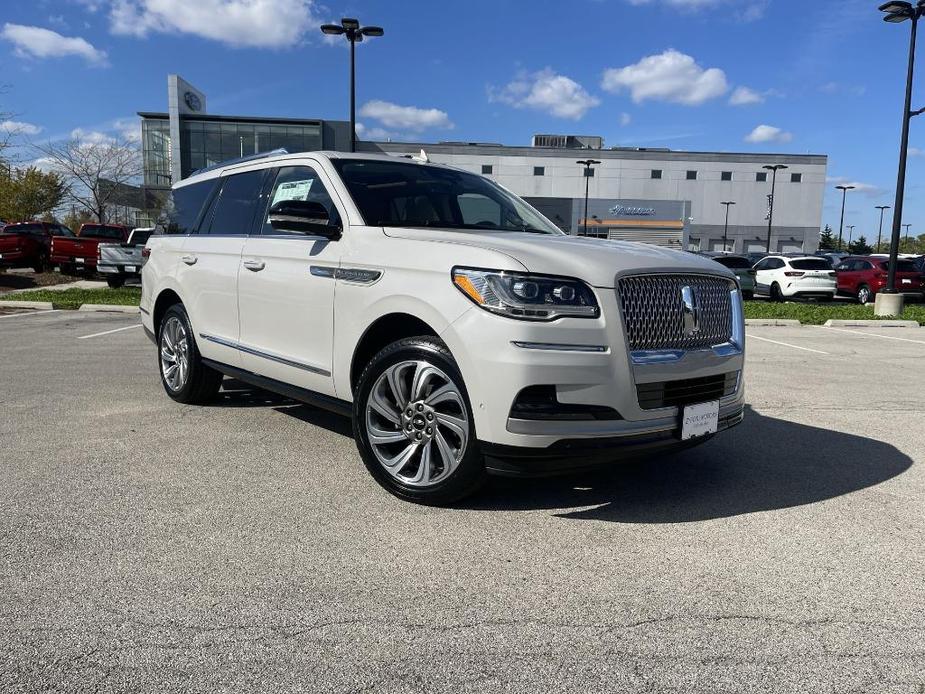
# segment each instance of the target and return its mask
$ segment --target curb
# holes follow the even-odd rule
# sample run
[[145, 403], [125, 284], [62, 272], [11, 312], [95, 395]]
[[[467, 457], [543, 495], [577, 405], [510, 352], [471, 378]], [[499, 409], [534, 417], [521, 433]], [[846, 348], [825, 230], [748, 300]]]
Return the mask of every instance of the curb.
[[17, 308], [43, 310], [53, 310], [54, 307], [52, 302], [24, 301], [5, 300], [0, 300], [0, 308]]
[[920, 328], [918, 321], [912, 320], [881, 320], [871, 319], [863, 320], [857, 319], [853, 320], [829, 319], [824, 323], [824, 327], [856, 327], [911, 328]]
[[131, 314], [140, 314], [139, 306], [105, 305], [107, 304], [82, 304], [77, 311], [84, 312], [105, 312]]
[[764, 319], [759, 318], [755, 319], [745, 319], [745, 326], [780, 327], [797, 327], [801, 326], [801, 321], [794, 319]]

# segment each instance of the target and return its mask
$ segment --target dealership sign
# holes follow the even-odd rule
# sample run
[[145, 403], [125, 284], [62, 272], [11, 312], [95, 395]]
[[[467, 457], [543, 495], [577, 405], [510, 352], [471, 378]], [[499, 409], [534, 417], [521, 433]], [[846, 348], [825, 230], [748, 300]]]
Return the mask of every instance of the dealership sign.
[[653, 216], [657, 213], [654, 207], [643, 207], [629, 206], [621, 204], [617, 204], [610, 208], [609, 207], [609, 212], [614, 215], [631, 216]]

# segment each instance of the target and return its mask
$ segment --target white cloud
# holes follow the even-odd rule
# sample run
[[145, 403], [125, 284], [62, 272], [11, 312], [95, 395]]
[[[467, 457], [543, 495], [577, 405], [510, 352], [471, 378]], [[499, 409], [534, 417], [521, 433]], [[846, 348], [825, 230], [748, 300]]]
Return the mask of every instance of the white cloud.
[[598, 105], [600, 100], [588, 92], [577, 82], [566, 76], [558, 74], [550, 68], [533, 73], [521, 72], [511, 82], [499, 89], [489, 88], [489, 100], [504, 103], [517, 108], [529, 108], [547, 113], [557, 117], [577, 120], [583, 117], [588, 110]]
[[729, 100], [729, 104], [733, 106], [739, 106], [763, 103], [765, 100], [765, 95], [744, 86], [738, 86], [732, 93]]
[[109, 17], [112, 33], [142, 37], [152, 33], [189, 34], [239, 47], [283, 48], [297, 44], [310, 29], [315, 29], [322, 21], [314, 14], [314, 0], [112, 0]]
[[634, 102], [638, 103], [648, 100], [664, 101], [694, 106], [721, 96], [729, 89], [725, 73], [719, 68], [704, 69], [690, 56], [673, 49], [669, 49], [659, 54], [644, 57], [637, 63], [620, 68], [605, 69], [601, 88], [616, 94], [628, 89]]
[[925, 150], [915, 147], [909, 147], [907, 151], [909, 156], [918, 157], [925, 156]]
[[835, 81], [830, 81], [819, 86], [819, 91], [824, 94], [831, 95], [845, 95], [858, 97], [863, 96], [866, 92], [866, 86], [858, 84], [848, 84]]
[[624, 127], [629, 125], [632, 121], [632, 116], [626, 112], [620, 113], [619, 124]]
[[377, 120], [387, 127], [408, 129], [414, 131], [419, 131], [429, 128], [435, 128], [450, 129], [454, 127], [446, 112], [433, 108], [425, 109], [412, 106], [403, 106], [380, 100], [372, 100], [363, 105], [360, 109], [360, 115]]
[[784, 143], [790, 142], [793, 138], [792, 133], [785, 131], [778, 127], [762, 124], [754, 128], [745, 138], [745, 142], [756, 143], [765, 143], [769, 142]]
[[827, 177], [826, 182], [835, 185], [844, 185], [854, 187], [849, 193], [858, 193], [870, 198], [877, 198], [889, 192], [885, 189], [876, 185], [850, 179], [846, 177], [838, 176], [840, 177]]
[[0, 123], [0, 132], [19, 135], [37, 135], [44, 128], [30, 123], [11, 120], [7, 120]]
[[743, 3], [738, 0], [628, 0], [629, 4], [636, 6], [659, 4], [666, 7], [690, 11], [697, 11], [706, 9], [732, 5], [735, 13], [735, 17], [741, 21], [755, 21], [763, 17], [770, 0], [753, 0], [747, 3]]
[[141, 138], [141, 124], [137, 117], [118, 118], [112, 122], [112, 129], [119, 134], [122, 140], [129, 142], [139, 142]]
[[101, 66], [107, 64], [107, 52], [98, 49], [81, 37], [66, 37], [54, 31], [40, 27], [6, 23], [0, 31], [0, 38], [8, 41], [14, 45], [14, 53], [20, 57], [42, 58], [72, 56], [81, 57], [91, 64]]
[[372, 141], [385, 141], [397, 139], [401, 139], [397, 134], [380, 127], [369, 127], [360, 122], [356, 122], [356, 132], [357, 138]]

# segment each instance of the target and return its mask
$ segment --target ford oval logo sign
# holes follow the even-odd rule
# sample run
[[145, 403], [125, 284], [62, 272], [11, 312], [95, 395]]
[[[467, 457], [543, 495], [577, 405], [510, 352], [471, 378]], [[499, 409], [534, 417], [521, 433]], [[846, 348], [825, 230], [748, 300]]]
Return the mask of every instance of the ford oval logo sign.
[[202, 106], [201, 100], [198, 95], [190, 91], [186, 91], [183, 96], [186, 106], [192, 111], [197, 112], [201, 110]]

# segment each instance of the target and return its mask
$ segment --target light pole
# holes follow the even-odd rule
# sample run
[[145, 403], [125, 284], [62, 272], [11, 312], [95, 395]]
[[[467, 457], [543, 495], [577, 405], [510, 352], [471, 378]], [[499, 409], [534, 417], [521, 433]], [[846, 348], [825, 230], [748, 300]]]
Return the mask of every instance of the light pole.
[[353, 18], [343, 18], [340, 25], [334, 24], [325, 24], [320, 27], [322, 32], [329, 35], [345, 35], [350, 45], [350, 152], [356, 152], [355, 92], [355, 44], [362, 41], [364, 37], [383, 37], [384, 31], [381, 27], [373, 26], [361, 27], [358, 20]]
[[848, 190], [852, 190], [856, 186], [850, 185], [839, 185], [835, 187], [843, 192], [843, 198], [841, 208], [841, 214], [839, 230], [838, 247], [838, 252], [843, 250], [842, 242], [843, 236], [844, 218], [846, 195]]
[[588, 236], [588, 208], [589, 186], [589, 179], [593, 170], [593, 166], [602, 163], [599, 161], [591, 159], [579, 160], [575, 162], [584, 167], [585, 186], [584, 209], [584, 236]]
[[768, 231], [766, 251], [769, 256], [771, 252], [771, 239], [773, 218], [773, 214], [775, 199], [776, 175], [779, 170], [788, 169], [786, 165], [779, 164], [775, 165], [764, 165], [764, 169], [772, 171], [772, 186], [768, 218]]
[[852, 242], [853, 236], [853, 229], [857, 226], [855, 225], [847, 225], [847, 227], [849, 231], [849, 241], [848, 245], [849, 251], [850, 253], [850, 247]]
[[[918, 0], [916, 5], [906, 1], [893, 0], [882, 5], [878, 8], [885, 13], [884, 21], [891, 23], [900, 23], [911, 19], [911, 26], [905, 96], [903, 111], [900, 152], [897, 177], [897, 182], [893, 212], [893, 218], [887, 286], [879, 293], [888, 295], [896, 294], [895, 277], [900, 238], [900, 230], [903, 208], [909, 129], [911, 117], [921, 114], [925, 109], [913, 112], [911, 108], [917, 25], [919, 19], [925, 11], [925, 0]], [[902, 310], [901, 296], [892, 307], [898, 315]], [[884, 311], [889, 307], [884, 302]]]
[[909, 243], [909, 230], [911, 226], [911, 224], [903, 224], [902, 226], [904, 227], [906, 231], [905, 236], [905, 240], [907, 247]]
[[730, 206], [737, 204], [732, 201], [724, 201], [720, 204], [725, 206], [725, 220], [724, 225], [723, 246], [723, 250], [726, 251], [727, 249], [727, 238], [728, 230], [729, 212]]
[[883, 205], [881, 206], [877, 206], [874, 208], [880, 210], [880, 219], [877, 244], [876, 251], [879, 252], [879, 248], [881, 243], [882, 233], [883, 219], [884, 211], [887, 209], [891, 209], [890, 206]]

